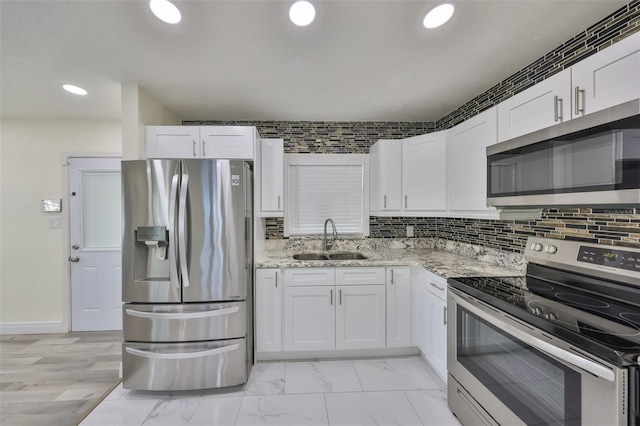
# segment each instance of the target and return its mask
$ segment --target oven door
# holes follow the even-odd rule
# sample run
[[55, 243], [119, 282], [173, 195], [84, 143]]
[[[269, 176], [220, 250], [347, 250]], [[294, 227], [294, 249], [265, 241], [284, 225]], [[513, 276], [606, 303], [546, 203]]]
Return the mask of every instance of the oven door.
[[[448, 366], [450, 375], [455, 379], [449, 383], [449, 406], [464, 424], [493, 423], [515, 425], [626, 425], [625, 371], [582, 354], [564, 342], [540, 331], [462, 292], [450, 288], [448, 300]], [[473, 416], [474, 411], [482, 414]]]

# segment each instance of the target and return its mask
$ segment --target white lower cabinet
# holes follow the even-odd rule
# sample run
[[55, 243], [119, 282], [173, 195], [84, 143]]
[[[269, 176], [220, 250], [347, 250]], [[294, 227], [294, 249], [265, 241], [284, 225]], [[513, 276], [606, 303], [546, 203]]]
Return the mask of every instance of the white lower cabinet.
[[337, 291], [335, 349], [360, 349], [385, 348], [385, 285], [348, 285], [346, 286], [337, 286]]
[[301, 351], [381, 348], [385, 347], [385, 295], [384, 268], [285, 268], [284, 313], [284, 351]]
[[284, 329], [284, 351], [330, 350], [335, 348], [335, 286], [289, 286], [285, 288], [284, 315], [285, 324]]
[[412, 334], [411, 278], [410, 267], [388, 267], [386, 271], [386, 300], [387, 310], [386, 333], [386, 347], [407, 347], [411, 346]]
[[282, 352], [282, 282], [280, 269], [256, 269], [255, 297], [255, 340], [257, 352]]
[[427, 272], [426, 288], [422, 294], [424, 298], [423, 305], [425, 309], [425, 318], [426, 322], [422, 323], [427, 327], [424, 334], [426, 338], [423, 352], [427, 360], [442, 380], [446, 382], [447, 370], [447, 334], [446, 330], [447, 326], [446, 281], [445, 279], [432, 273]]

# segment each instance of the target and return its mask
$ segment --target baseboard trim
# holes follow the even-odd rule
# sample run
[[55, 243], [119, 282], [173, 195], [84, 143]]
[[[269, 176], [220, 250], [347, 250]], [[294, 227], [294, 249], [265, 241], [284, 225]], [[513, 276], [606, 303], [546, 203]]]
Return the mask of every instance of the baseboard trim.
[[0, 323], [0, 335], [21, 334], [48, 334], [65, 333], [69, 330], [64, 330], [62, 322], [56, 321], [50, 321], [48, 322], [22, 322]]

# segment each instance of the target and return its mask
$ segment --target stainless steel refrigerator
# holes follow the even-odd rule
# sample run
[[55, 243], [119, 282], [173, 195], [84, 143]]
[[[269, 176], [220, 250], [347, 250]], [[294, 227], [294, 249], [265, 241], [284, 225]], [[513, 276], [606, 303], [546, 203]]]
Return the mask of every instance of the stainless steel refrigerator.
[[177, 160], [138, 160], [122, 162], [124, 232], [122, 245], [123, 259], [122, 289], [124, 342], [123, 347], [123, 388], [139, 390], [182, 390], [211, 388], [238, 385], [246, 382], [253, 359], [252, 308], [253, 277], [252, 248], [252, 175], [250, 164], [242, 161], [181, 159]]

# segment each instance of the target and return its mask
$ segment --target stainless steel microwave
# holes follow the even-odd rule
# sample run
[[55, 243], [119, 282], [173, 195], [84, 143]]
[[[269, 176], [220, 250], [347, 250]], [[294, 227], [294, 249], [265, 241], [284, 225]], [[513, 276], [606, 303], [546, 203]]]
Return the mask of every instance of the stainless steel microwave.
[[640, 101], [636, 100], [618, 106], [563, 123], [492, 146], [487, 147], [487, 205], [499, 207], [554, 207], [569, 206], [600, 207], [640, 207]]

